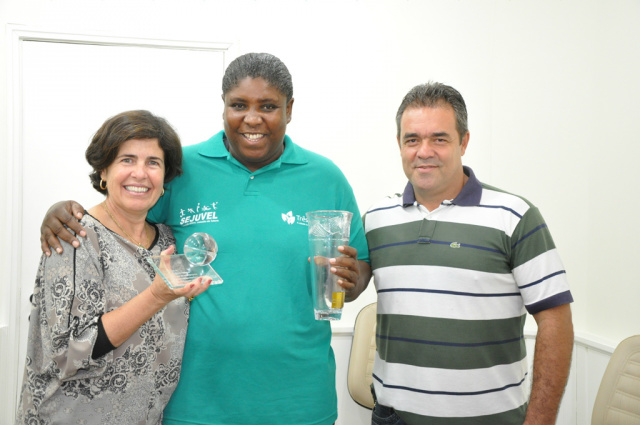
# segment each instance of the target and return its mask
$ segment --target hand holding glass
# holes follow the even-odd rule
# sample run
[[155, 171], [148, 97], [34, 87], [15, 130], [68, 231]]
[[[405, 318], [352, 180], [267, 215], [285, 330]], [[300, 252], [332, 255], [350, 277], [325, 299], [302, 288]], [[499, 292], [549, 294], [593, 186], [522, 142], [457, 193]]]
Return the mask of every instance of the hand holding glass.
[[350, 226], [352, 213], [347, 211], [327, 210], [323, 211], [314, 211], [306, 213], [309, 230], [309, 241], [311, 264], [311, 276], [315, 316], [316, 320], [340, 320], [345, 297], [344, 289], [338, 283], [339, 277], [331, 272], [330, 259], [343, 255], [338, 250], [338, 246], [345, 246], [349, 245]]

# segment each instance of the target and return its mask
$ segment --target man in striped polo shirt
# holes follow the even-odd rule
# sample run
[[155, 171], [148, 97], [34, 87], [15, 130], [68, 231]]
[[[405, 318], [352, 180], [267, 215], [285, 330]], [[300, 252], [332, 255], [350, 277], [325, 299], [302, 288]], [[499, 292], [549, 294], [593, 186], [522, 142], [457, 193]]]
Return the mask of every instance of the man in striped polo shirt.
[[[573, 342], [573, 330], [569, 303], [573, 301], [562, 264], [548, 229], [538, 209], [525, 199], [482, 183], [461, 162], [469, 141], [466, 106], [458, 90], [439, 83], [429, 83], [414, 88], [406, 95], [397, 113], [398, 139], [404, 170], [409, 180], [404, 192], [377, 202], [365, 215], [365, 228], [378, 297], [377, 348], [374, 370], [374, 388], [377, 402], [371, 424], [487, 425], [514, 424], [555, 424], [558, 408], [568, 376]], [[527, 313], [532, 314], [538, 325], [530, 395], [523, 327]]]

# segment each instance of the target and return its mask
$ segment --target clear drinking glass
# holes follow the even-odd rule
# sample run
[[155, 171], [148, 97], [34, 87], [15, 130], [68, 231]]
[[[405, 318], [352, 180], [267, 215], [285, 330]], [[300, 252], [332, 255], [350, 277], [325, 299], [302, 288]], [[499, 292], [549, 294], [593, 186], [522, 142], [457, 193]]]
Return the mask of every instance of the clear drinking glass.
[[339, 278], [331, 272], [330, 259], [344, 255], [338, 251], [338, 246], [345, 246], [349, 245], [350, 228], [352, 213], [347, 211], [332, 210], [311, 211], [306, 214], [308, 222], [309, 234], [309, 243], [311, 263], [311, 277], [314, 300], [314, 310], [316, 320], [340, 320], [345, 297], [344, 290], [337, 282]]

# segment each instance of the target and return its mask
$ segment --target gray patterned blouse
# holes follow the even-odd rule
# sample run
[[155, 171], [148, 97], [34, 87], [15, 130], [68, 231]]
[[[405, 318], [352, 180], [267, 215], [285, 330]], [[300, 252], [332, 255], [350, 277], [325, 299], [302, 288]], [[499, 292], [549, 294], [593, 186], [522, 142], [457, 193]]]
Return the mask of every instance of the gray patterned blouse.
[[189, 304], [183, 296], [171, 302], [144, 324], [122, 345], [96, 359], [91, 357], [98, 333], [98, 322], [101, 315], [118, 308], [150, 285], [155, 272], [144, 259], [147, 255], [157, 255], [175, 241], [169, 227], [157, 225], [156, 238], [149, 251], [138, 247], [106, 228], [94, 218], [86, 214], [81, 222], [88, 234], [78, 250], [65, 243], [63, 255], [43, 256], [38, 269], [32, 301], [26, 363], [21, 397], [17, 414], [17, 424], [47, 425], [52, 424], [161, 424], [163, 410], [178, 383], [189, 313]]

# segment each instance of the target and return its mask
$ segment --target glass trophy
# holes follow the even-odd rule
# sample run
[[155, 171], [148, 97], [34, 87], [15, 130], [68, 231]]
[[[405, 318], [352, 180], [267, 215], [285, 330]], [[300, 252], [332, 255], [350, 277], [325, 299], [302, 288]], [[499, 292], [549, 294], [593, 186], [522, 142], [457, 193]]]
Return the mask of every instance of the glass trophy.
[[174, 289], [183, 287], [191, 281], [199, 277], [207, 276], [212, 279], [211, 285], [220, 284], [224, 281], [222, 279], [209, 264], [215, 259], [218, 249], [215, 240], [208, 233], [195, 233], [188, 237], [185, 242], [183, 250], [184, 254], [149, 256], [147, 260], [164, 280], [170, 288]]

